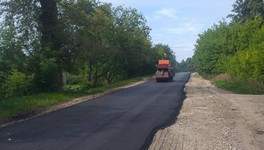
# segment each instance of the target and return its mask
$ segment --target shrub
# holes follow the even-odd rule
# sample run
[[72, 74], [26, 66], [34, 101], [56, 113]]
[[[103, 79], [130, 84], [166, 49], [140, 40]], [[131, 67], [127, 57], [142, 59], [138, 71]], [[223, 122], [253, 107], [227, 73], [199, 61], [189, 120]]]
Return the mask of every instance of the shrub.
[[37, 69], [34, 81], [34, 84], [36, 88], [38, 91], [34, 91], [37, 92], [42, 91], [46, 92], [51, 91], [57, 91], [59, 86], [58, 83], [58, 75], [59, 77], [58, 71], [58, 67], [55, 59], [46, 59], [40, 62], [38, 70]]
[[23, 73], [16, 71], [18, 70], [13, 70], [9, 76], [7, 78], [2, 86], [3, 92], [4, 97], [21, 96], [27, 95], [31, 92], [29, 90], [32, 83], [33, 76], [27, 76]]
[[67, 84], [70, 85], [77, 85], [83, 82], [83, 79], [86, 78], [81, 75], [72, 75], [68, 73], [67, 76]]
[[264, 79], [264, 55], [262, 51], [253, 49], [254, 50], [246, 51], [241, 51], [237, 52], [234, 56], [230, 57], [227, 60], [225, 66], [226, 64], [226, 72], [236, 78], [241, 79], [254, 80], [263, 81]]

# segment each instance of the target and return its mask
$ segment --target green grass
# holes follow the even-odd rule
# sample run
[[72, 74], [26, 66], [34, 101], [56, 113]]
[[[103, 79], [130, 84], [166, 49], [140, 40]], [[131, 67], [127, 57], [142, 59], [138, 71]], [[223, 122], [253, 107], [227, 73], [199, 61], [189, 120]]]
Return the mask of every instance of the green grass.
[[6, 118], [10, 118], [16, 116], [25, 114], [30, 113], [37, 110], [37, 109], [42, 108], [63, 102], [75, 97], [81, 96], [84, 94], [80, 92], [73, 92], [67, 93], [63, 92], [61, 93], [55, 92], [53, 93], [42, 93], [35, 95], [20, 97], [16, 97], [10, 98], [3, 100], [0, 101], [0, 119]]
[[129, 83], [139, 81], [144, 79], [142, 78], [148, 77], [152, 77], [150, 76], [146, 76], [142, 77], [137, 77], [121, 81], [113, 83], [108, 85], [104, 85], [100, 87], [94, 88], [88, 90], [88, 93], [93, 94], [94, 94], [105, 91], [106, 90], [110, 89], [124, 85], [128, 84]]
[[201, 76], [205, 79], [210, 80], [216, 77], [218, 75], [212, 74], [201, 74]]
[[81, 86], [79, 85], [67, 85], [65, 89], [66, 90], [75, 91], [73, 90], [78, 91], [76, 90], [81, 89]]
[[139, 81], [143, 79], [145, 77], [151, 77], [149, 76], [146, 76], [142, 77], [138, 77], [126, 80], [113, 83], [109, 85], [105, 85], [100, 87], [92, 88], [88, 90], [74, 91], [68, 92], [70, 91], [64, 92], [40, 93], [35, 95], [20, 97], [15, 97], [2, 100], [0, 100], [0, 121], [6, 119], [22, 115], [31, 113], [40, 109], [41, 108], [43, 108], [61, 103], [69, 100], [73, 98], [80, 97], [86, 95], [99, 93], [113, 88], [128, 84], [129, 83]]
[[214, 82], [214, 83], [217, 87], [231, 91], [238, 94], [264, 94], [264, 85], [254, 81], [250, 81], [232, 80], [218, 80]]

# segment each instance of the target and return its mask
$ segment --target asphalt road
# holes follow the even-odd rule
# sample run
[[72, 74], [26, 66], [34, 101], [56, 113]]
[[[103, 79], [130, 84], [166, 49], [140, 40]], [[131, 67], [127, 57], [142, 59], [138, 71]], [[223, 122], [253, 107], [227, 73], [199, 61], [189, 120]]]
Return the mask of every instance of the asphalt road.
[[184, 97], [183, 88], [189, 77], [190, 73], [177, 73], [174, 78], [174, 82], [160, 82], [158, 83], [154, 80], [126, 89], [125, 89], [91, 100], [63, 109], [50, 113], [19, 123], [6, 127], [0, 129], [0, 150], [135, 150], [146, 149], [152, 140], [155, 131], [172, 123], [177, 118], [175, 117], [180, 110]]

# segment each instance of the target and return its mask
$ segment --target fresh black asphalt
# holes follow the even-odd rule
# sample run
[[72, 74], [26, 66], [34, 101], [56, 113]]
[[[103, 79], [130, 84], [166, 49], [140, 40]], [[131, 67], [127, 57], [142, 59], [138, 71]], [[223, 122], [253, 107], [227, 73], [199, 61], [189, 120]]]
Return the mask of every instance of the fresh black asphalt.
[[185, 96], [183, 90], [185, 83], [189, 80], [190, 73], [176, 73], [173, 82], [157, 82], [154, 80], [126, 89], [111, 93], [101, 97], [91, 100], [63, 109], [50, 113], [22, 122], [2, 128], [0, 128], [0, 150], [135, 150], [146, 149], [150, 144], [155, 132], [159, 129], [168, 125], [175, 121]]

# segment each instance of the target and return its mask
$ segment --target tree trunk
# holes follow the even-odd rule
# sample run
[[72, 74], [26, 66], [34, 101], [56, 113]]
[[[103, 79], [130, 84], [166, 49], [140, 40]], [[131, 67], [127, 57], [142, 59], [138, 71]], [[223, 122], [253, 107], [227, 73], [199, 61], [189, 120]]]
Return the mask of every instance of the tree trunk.
[[112, 83], [113, 79], [113, 75], [110, 71], [106, 73], [107, 84], [108, 84]]
[[90, 82], [92, 79], [92, 74], [93, 66], [90, 62], [89, 68], [88, 81]]
[[59, 89], [57, 90], [61, 91], [63, 90], [63, 86], [62, 63], [60, 56], [60, 53], [61, 43], [59, 38], [58, 15], [57, 0], [40, 0], [41, 8], [41, 14], [40, 18], [41, 24], [41, 31], [42, 35], [41, 40], [41, 44], [43, 52], [46, 58], [55, 58], [58, 68], [58, 78], [57, 82]]
[[98, 66], [96, 64], [95, 68], [94, 81], [93, 87], [95, 87], [97, 83], [98, 77], [97, 75], [98, 71]]
[[[41, 24], [41, 31], [42, 35], [41, 42], [43, 49], [49, 48], [51, 50], [58, 50], [59, 48], [58, 39], [57, 35], [58, 31], [57, 25], [58, 23], [58, 10], [56, 0], [40, 0], [41, 8], [41, 14], [40, 18]], [[51, 56], [49, 57], [53, 57], [55, 56]], [[49, 53], [48, 55], [50, 55]]]
[[62, 91], [63, 91], [63, 70], [60, 68], [59, 67], [58, 74], [58, 87], [59, 89], [57, 90]]

